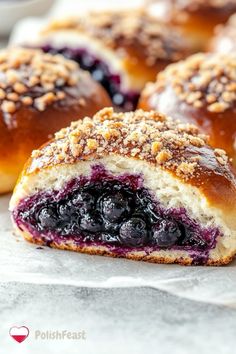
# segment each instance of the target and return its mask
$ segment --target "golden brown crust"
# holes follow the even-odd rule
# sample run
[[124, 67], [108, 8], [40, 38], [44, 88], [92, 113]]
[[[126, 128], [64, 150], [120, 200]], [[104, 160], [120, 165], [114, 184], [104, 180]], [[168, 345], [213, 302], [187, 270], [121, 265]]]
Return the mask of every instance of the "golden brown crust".
[[47, 34], [59, 30], [72, 30], [103, 42], [102, 43], [106, 46], [116, 51], [116, 55], [123, 57], [125, 50], [130, 57], [134, 57], [141, 62], [145, 62], [146, 67], [152, 67], [163, 62], [163, 65], [169, 62], [173, 62], [185, 57], [190, 53], [188, 47], [188, 42], [183, 39], [179, 32], [159, 23], [155, 18], [153, 18], [144, 11], [140, 10], [129, 10], [125, 11], [113, 11], [90, 13], [83, 17], [75, 19], [66, 19], [63, 21], [55, 21], [43, 32]]
[[236, 48], [236, 13], [234, 16], [233, 14], [225, 25], [220, 25], [216, 28], [215, 33], [215, 35], [209, 45], [209, 50], [213, 52], [219, 52], [224, 53], [235, 52]]
[[7, 121], [15, 112], [23, 106], [32, 108], [39, 111], [43, 111], [53, 103], [65, 100], [67, 96], [71, 96], [77, 91], [80, 78], [83, 74], [76, 63], [70, 60], [65, 59], [63, 56], [59, 55], [44, 54], [42, 51], [38, 50], [19, 48], [8, 48], [0, 51], [0, 71], [1, 75], [0, 88], [0, 107]]
[[34, 151], [22, 175], [37, 174], [39, 170], [51, 168], [58, 165], [73, 164], [81, 160], [90, 160], [102, 158], [108, 155], [121, 155], [144, 161], [168, 171], [184, 182], [198, 187], [207, 198], [209, 202], [220, 208], [235, 210], [236, 184], [235, 177], [231, 171], [224, 151], [218, 149], [214, 150], [208, 145], [206, 137], [199, 134], [196, 126], [186, 125], [154, 112], [145, 112], [141, 110], [128, 113], [115, 113], [112, 108], [106, 108], [96, 114], [92, 119], [87, 117], [82, 121], [72, 123], [70, 127], [62, 130], [56, 134], [54, 139], [39, 150]]
[[[34, 148], [36, 148], [49, 139], [59, 129], [69, 124], [75, 118], [81, 118], [88, 114], [94, 114], [97, 110], [111, 104], [110, 100], [104, 90], [97, 83], [93, 81], [89, 74], [79, 69], [78, 65], [61, 57], [43, 54], [39, 51], [34, 51], [26, 49], [15, 49], [4, 50], [0, 54], [0, 73], [1, 77], [0, 88], [0, 149], [1, 153], [0, 164], [0, 193], [7, 192], [13, 188], [17, 177], [25, 162]], [[36, 78], [36, 66], [42, 67], [38, 69], [38, 83], [30, 87], [29, 83], [32, 78]], [[57, 81], [55, 77], [55, 71], [64, 72], [64, 81]], [[55, 87], [44, 85], [42, 79], [43, 75], [50, 77], [51, 83]], [[22, 91], [17, 93], [17, 100], [13, 100], [17, 89], [19, 92], [21, 87]], [[10, 85], [7, 78], [15, 78]], [[50, 99], [50, 93], [59, 99]], [[15, 105], [13, 110], [9, 111], [11, 104]], [[66, 66], [70, 67], [69, 71], [65, 74]], [[27, 97], [30, 99], [28, 103], [24, 101]], [[76, 79], [72, 85], [72, 78]], [[3, 185], [3, 178], [7, 180]], [[32, 60], [35, 60], [32, 68]]]
[[[118, 254], [110, 251], [108, 247], [104, 246], [100, 247], [96, 246], [80, 246], [66, 242], [59, 244], [55, 242], [51, 242], [50, 247], [57, 249], [66, 250], [88, 254], [93, 255], [106, 256], [116, 258], [125, 258], [130, 260], [139, 261], [143, 261], [152, 263], [165, 264], [179, 264], [184, 266], [195, 265], [193, 258], [189, 256], [181, 257], [183, 256], [176, 256], [170, 257], [155, 254], [145, 255], [138, 253], [134, 254], [131, 249], [131, 252], [125, 255]], [[234, 252], [232, 255], [223, 257], [220, 259], [216, 260], [209, 258], [205, 265], [212, 266], [217, 266], [226, 265], [232, 261], [234, 257]], [[28, 232], [18, 231], [17, 232], [22, 234], [23, 237], [28, 241], [35, 244], [44, 246], [45, 244], [42, 239], [37, 239], [33, 237]]]
[[235, 139], [236, 103], [236, 56], [234, 53], [230, 54], [197, 54], [188, 58], [184, 61], [171, 65], [158, 75], [156, 82], [148, 84], [143, 92], [139, 103], [139, 107], [145, 109], [155, 109], [160, 111], [182, 121], [197, 124], [202, 132], [210, 136], [210, 142], [213, 146], [222, 148], [236, 161]]
[[[147, 0], [147, 4], [161, 4], [162, 10], [161, 14], [165, 13], [166, 16], [163, 16], [163, 20], [167, 22], [173, 21], [173, 23], [177, 24], [181, 24], [185, 25], [190, 24], [191, 20], [194, 21], [193, 25], [196, 26], [195, 20], [199, 21], [205, 17], [205, 23], [207, 28], [209, 21], [212, 28], [216, 25], [222, 23], [226, 22], [229, 17], [236, 11], [236, 1], [234, 0], [173, 0]], [[203, 30], [199, 26], [199, 31]]]
[[202, 53], [191, 56], [184, 61], [168, 66], [164, 71], [159, 74], [155, 83], [147, 86], [143, 93], [144, 96], [152, 94], [154, 92], [162, 92], [168, 84], [174, 89], [175, 93], [179, 100], [188, 104], [196, 108], [204, 108], [210, 112], [221, 113], [227, 110], [235, 107], [236, 101], [236, 78], [235, 74], [236, 66], [236, 54], [234, 53], [226, 55], [222, 54], [205, 54]]
[[153, 2], [161, 6], [161, 12], [157, 11], [157, 17], [159, 12], [161, 17], [167, 24], [178, 26], [186, 37], [191, 39], [193, 47], [195, 47], [196, 51], [204, 50], [207, 46], [208, 42], [211, 38], [214, 32], [214, 28], [219, 24], [225, 23], [228, 19], [236, 10], [236, 4], [235, 0], [210, 0], [206, 1], [202, 0], [189, 0], [185, 1], [179, 0], [151, 0], [147, 2], [151, 5], [150, 12], [152, 11]]

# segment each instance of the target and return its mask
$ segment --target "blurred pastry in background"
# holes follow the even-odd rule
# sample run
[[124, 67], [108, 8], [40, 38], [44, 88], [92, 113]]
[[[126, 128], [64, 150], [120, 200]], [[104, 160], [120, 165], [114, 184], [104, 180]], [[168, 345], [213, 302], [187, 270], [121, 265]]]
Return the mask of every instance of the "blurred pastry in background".
[[1, 153], [0, 162], [0, 194], [11, 191], [24, 164], [33, 149], [46, 142], [59, 128], [63, 128], [73, 120], [93, 113], [111, 103], [104, 89], [91, 78], [90, 74], [80, 69], [78, 64], [59, 55], [46, 54], [39, 50], [12, 48], [0, 51], [0, 149]]
[[233, 160], [236, 167], [236, 53], [225, 54], [215, 53], [211, 54], [196, 54], [183, 61], [171, 65], [158, 75], [156, 82], [147, 84], [141, 96], [139, 107], [149, 111], [153, 109], [185, 122], [196, 124], [202, 132], [209, 135], [211, 144], [215, 147], [224, 149]]
[[210, 51], [225, 53], [230, 53], [228, 52], [236, 51], [236, 14], [235, 14], [230, 17], [230, 18], [226, 24], [217, 26], [215, 31], [215, 35], [210, 43], [209, 48]]
[[123, 12], [117, 11], [90, 13], [85, 16], [80, 18], [54, 22], [43, 31], [36, 42], [27, 45], [38, 46], [46, 52], [59, 53], [78, 62], [82, 68], [89, 71], [92, 75], [94, 79], [103, 85], [112, 99], [114, 105], [123, 110], [131, 110], [136, 107], [140, 92], [147, 81], [151, 81], [155, 79], [157, 73], [163, 69], [169, 64], [184, 58], [190, 54], [189, 46], [187, 41], [183, 40], [177, 30], [160, 23], [156, 20], [141, 10], [128, 10]]
[[191, 40], [191, 44], [195, 51], [201, 51], [206, 49], [209, 41], [214, 32], [214, 28], [218, 25], [227, 22], [228, 18], [236, 11], [236, 0], [159, 0], [147, 0], [147, 6], [148, 12], [159, 20], [161, 20], [170, 25], [177, 25], [182, 31], [185, 36]]

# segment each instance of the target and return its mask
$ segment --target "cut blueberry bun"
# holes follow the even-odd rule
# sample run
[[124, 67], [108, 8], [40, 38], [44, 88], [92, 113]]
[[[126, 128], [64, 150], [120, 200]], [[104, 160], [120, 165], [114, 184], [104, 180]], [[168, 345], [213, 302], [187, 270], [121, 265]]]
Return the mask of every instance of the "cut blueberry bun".
[[224, 151], [210, 147], [205, 136], [200, 135], [196, 127], [178, 122], [157, 113], [139, 110], [128, 113], [115, 113], [112, 108], [105, 108], [92, 118], [87, 117], [58, 132], [55, 138], [38, 150], [34, 151], [23, 172], [16, 187], [10, 203], [13, 221], [17, 232], [33, 243], [80, 252], [161, 263], [168, 263], [216, 265], [227, 264], [232, 260], [236, 250], [236, 180], [227, 161], [227, 157]]
[[87, 70], [92, 74], [93, 78], [104, 86], [112, 99], [114, 105], [119, 107], [124, 110], [131, 110], [135, 108], [138, 100], [139, 94], [146, 82], [154, 80], [157, 73], [170, 63], [177, 61], [185, 57], [190, 54], [188, 42], [182, 38], [181, 34], [177, 30], [164, 25], [141, 10], [128, 10], [126, 11], [114, 11], [90, 13], [85, 16], [75, 19], [68, 19], [55, 22], [51, 24], [42, 32], [37, 41], [32, 44], [42, 48], [45, 52], [59, 53], [78, 62], [83, 69]]

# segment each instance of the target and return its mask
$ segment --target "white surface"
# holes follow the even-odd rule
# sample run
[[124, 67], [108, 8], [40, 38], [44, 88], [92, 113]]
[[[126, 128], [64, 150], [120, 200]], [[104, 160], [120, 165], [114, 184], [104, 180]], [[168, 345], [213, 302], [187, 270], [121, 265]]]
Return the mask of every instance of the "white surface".
[[[0, 334], [1, 352], [5, 354], [200, 354], [235, 354], [235, 332], [236, 310], [185, 300], [150, 288], [116, 289], [89, 289], [66, 286], [26, 284], [13, 283], [5, 284], [0, 284], [0, 311], [1, 315]], [[35, 330], [46, 331], [65, 330], [75, 332], [82, 330], [86, 330], [86, 340], [82, 341], [66, 340], [45, 340], [35, 339]], [[26, 341], [20, 344], [14, 342], [7, 332], [12, 325], [29, 327], [30, 333]]]
[[16, 1], [2, 0], [0, 3], [0, 13], [1, 17], [0, 26], [0, 35], [5, 35], [9, 34], [16, 22], [25, 17], [30, 15], [39, 16], [44, 14], [51, 7], [55, 0], [38, 0]]
[[186, 267], [175, 265], [161, 265], [144, 263], [121, 259], [115, 259], [98, 256], [93, 256], [65, 251], [61, 251], [48, 248], [39, 249], [35, 246], [12, 234], [12, 228], [9, 214], [7, 210], [8, 207], [9, 197], [0, 197], [0, 281], [5, 282], [14, 281], [39, 284], [55, 284], [72, 285], [80, 287], [116, 287], [147, 286], [166, 291], [176, 295], [195, 300], [218, 304], [224, 304], [229, 306], [236, 307], [236, 261], [226, 267]]

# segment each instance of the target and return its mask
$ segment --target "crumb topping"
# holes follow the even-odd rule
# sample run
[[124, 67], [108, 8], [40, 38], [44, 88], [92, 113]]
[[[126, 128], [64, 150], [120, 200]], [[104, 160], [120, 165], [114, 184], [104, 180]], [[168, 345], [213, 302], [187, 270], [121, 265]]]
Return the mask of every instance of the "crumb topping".
[[64, 87], [69, 87], [76, 86], [78, 82], [80, 73], [78, 65], [72, 61], [66, 59], [62, 56], [58, 55], [45, 54], [39, 50], [26, 49], [20, 48], [12, 48], [0, 51], [0, 107], [3, 113], [12, 115], [22, 105], [27, 106], [31, 106], [40, 111], [44, 111], [47, 106], [57, 101], [63, 100], [65, 97]]
[[147, 85], [143, 93], [146, 97], [151, 95], [156, 92], [160, 93], [164, 91], [170, 84], [179, 99], [196, 108], [205, 108], [210, 112], [217, 113], [221, 113], [235, 106], [236, 100], [236, 54], [204, 54], [200, 53], [192, 56], [183, 61], [171, 65], [158, 75], [155, 83], [151, 83]]
[[63, 21], [55, 21], [43, 32], [46, 33], [57, 30], [70, 29], [81, 32], [85, 32], [87, 35], [100, 40], [107, 46], [117, 50], [117, 55], [123, 55], [122, 48], [131, 47], [135, 47], [139, 45], [143, 47], [143, 53], [147, 65], [152, 66], [159, 60], [164, 60], [177, 61], [186, 56], [188, 45], [177, 30], [160, 23], [154, 18], [142, 10], [134, 10], [130, 11], [117, 11], [90, 13], [80, 18], [70, 18]]
[[55, 134], [55, 139], [43, 148], [32, 153], [33, 160], [29, 170], [29, 174], [39, 167], [45, 167], [62, 163], [73, 163], [79, 160], [85, 160], [98, 159], [110, 154], [120, 154], [126, 156], [130, 156], [147, 161], [155, 165], [159, 165], [166, 169], [173, 171], [182, 179], [187, 180], [193, 178], [201, 169], [202, 158], [203, 160], [210, 151], [218, 166], [227, 167], [227, 157], [224, 151], [219, 149], [215, 150], [211, 149], [207, 144], [207, 137], [200, 134], [195, 126], [174, 121], [170, 118], [153, 111], [149, 112], [138, 110], [134, 112], [122, 113], [115, 113], [112, 108], [105, 108], [97, 113], [93, 118], [86, 117], [81, 121], [73, 122], [70, 127], [61, 130]]

